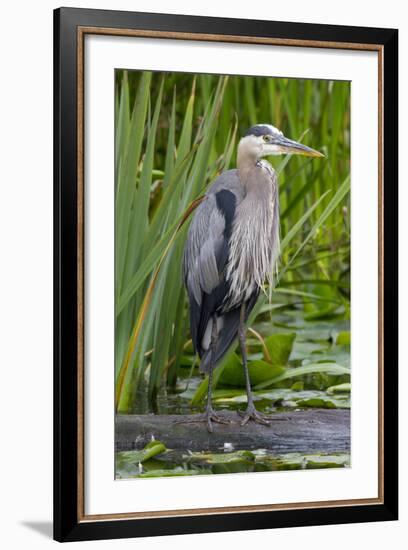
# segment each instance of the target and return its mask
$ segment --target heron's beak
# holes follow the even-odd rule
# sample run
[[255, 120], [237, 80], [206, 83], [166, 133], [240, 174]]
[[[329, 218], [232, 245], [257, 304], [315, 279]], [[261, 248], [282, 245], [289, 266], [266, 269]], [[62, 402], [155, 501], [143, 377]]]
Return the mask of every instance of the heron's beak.
[[295, 141], [289, 139], [284, 136], [277, 138], [274, 144], [279, 147], [281, 153], [292, 154], [297, 154], [312, 157], [324, 157], [324, 154], [307, 146]]

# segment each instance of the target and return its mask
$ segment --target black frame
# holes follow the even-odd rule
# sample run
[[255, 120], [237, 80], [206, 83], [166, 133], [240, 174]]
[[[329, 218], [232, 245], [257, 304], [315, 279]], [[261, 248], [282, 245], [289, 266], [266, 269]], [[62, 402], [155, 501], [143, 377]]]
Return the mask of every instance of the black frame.
[[[59, 541], [66, 541], [241, 530], [310, 525], [395, 520], [398, 512], [398, 418], [396, 398], [397, 393], [398, 333], [397, 257], [398, 241], [397, 179], [398, 151], [398, 30], [392, 29], [354, 27], [143, 13], [67, 8], [59, 8], [54, 13], [54, 324], [54, 538]], [[383, 115], [384, 233], [383, 324], [384, 354], [387, 358], [384, 380], [384, 491], [382, 504], [319, 507], [302, 509], [116, 520], [78, 522], [77, 482], [78, 468], [77, 443], [77, 400], [78, 376], [76, 372], [78, 344], [77, 302], [78, 298], [77, 275], [78, 248], [77, 242], [77, 26], [140, 29], [195, 33], [383, 45]]]

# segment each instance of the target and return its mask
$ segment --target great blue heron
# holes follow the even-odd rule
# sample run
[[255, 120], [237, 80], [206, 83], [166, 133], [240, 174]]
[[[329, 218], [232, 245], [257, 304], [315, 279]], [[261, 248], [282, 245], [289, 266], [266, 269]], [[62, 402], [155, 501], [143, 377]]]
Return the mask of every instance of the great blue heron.
[[246, 383], [247, 407], [243, 414], [242, 426], [251, 419], [262, 424], [269, 424], [270, 419], [256, 410], [253, 400], [247, 364], [245, 339], [246, 329], [245, 324], [266, 280], [271, 279], [279, 252], [279, 200], [277, 176], [272, 166], [261, 157], [290, 153], [318, 157], [324, 156], [320, 152], [285, 137], [281, 131], [269, 124], [259, 124], [250, 128], [238, 143], [237, 169], [226, 171], [217, 178], [206, 193], [206, 197], [195, 212], [189, 230], [184, 252], [183, 274], [190, 305], [190, 328], [195, 351], [201, 357], [200, 372], [209, 373], [206, 411], [203, 415], [197, 415], [194, 420], [205, 421], [209, 431], [213, 431], [212, 422], [225, 423], [230, 422], [213, 411], [211, 399], [212, 373], [238, 335]]

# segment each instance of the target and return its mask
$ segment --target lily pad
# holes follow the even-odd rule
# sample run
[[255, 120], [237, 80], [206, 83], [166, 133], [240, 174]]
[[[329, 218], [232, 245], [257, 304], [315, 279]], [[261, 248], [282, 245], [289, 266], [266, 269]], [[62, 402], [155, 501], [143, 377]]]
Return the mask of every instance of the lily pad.
[[337, 335], [336, 342], [337, 345], [348, 345], [349, 347], [351, 340], [350, 331], [342, 331]]
[[327, 455], [324, 454], [306, 455], [299, 453], [289, 453], [281, 455], [271, 455], [266, 453], [256, 456], [255, 471], [274, 471], [308, 469], [314, 469], [333, 468], [346, 467], [350, 465], [350, 455], [346, 453], [333, 454]]
[[121, 463], [136, 464], [142, 463], [158, 454], [162, 453], [166, 451], [166, 447], [161, 441], [153, 440], [148, 443], [144, 448], [140, 450], [124, 451], [117, 453], [117, 461]]
[[[257, 360], [249, 362], [248, 367], [250, 379], [252, 384], [258, 384], [273, 377], [279, 376], [285, 372], [286, 368], [282, 366], [276, 366], [262, 360]], [[238, 362], [231, 362], [226, 365], [221, 374], [219, 381], [221, 384], [241, 387], [245, 387], [246, 383], [242, 364], [238, 359]]]
[[243, 450], [245, 451], [239, 451], [227, 453], [192, 453], [187, 457], [191, 463], [201, 463], [210, 466], [212, 473], [219, 474], [245, 472], [249, 472], [254, 470], [255, 455], [252, 452]]
[[270, 471], [293, 470], [297, 470], [305, 468], [306, 462], [305, 457], [298, 453], [289, 453], [286, 455], [276, 456], [270, 455], [266, 455], [258, 457], [255, 464], [255, 471]]
[[138, 474], [132, 477], [146, 478], [167, 477], [174, 477], [187, 476], [198, 475], [208, 473], [204, 470], [186, 469], [179, 467], [172, 470], [166, 469], [153, 470]]
[[318, 353], [317, 352], [311, 356], [307, 357], [306, 356], [302, 362], [302, 365], [306, 365], [310, 363], [325, 362], [331, 362], [343, 365], [343, 366], [350, 367], [350, 347], [345, 345], [334, 345], [329, 348]]
[[335, 375], [350, 374], [350, 369], [344, 366], [330, 362], [325, 363], [317, 363], [309, 364], [304, 366], [286, 369], [281, 375], [256, 385], [254, 389], [262, 389], [281, 381], [309, 374], [320, 373], [334, 374]]
[[243, 450], [238, 451], [225, 453], [202, 453], [198, 452], [189, 454], [184, 456], [184, 458], [190, 461], [197, 462], [201, 462], [209, 464], [229, 464], [238, 462], [243, 461], [248, 461], [253, 462], [255, 459], [255, 455], [251, 451]]
[[153, 440], [147, 444], [144, 448], [140, 450], [124, 451], [116, 453], [115, 460], [115, 464], [116, 474], [118, 478], [127, 478], [132, 477], [135, 475], [139, 475], [143, 470], [142, 464], [150, 461], [151, 458], [166, 451], [165, 445], [159, 441]]
[[318, 357], [329, 349], [329, 342], [303, 341], [296, 341], [293, 346], [293, 349], [290, 358], [291, 361], [315, 361]]
[[292, 350], [293, 345], [296, 335], [293, 331], [289, 333], [276, 333], [269, 336], [265, 339], [265, 344], [269, 354], [271, 365], [277, 365], [281, 366], [287, 364]]
[[309, 469], [334, 468], [339, 467], [346, 467], [350, 466], [350, 458], [349, 454], [342, 454], [338, 455], [311, 455], [307, 456], [307, 461], [306, 468]]
[[[327, 392], [318, 390], [296, 390], [281, 388], [253, 392], [255, 401], [260, 402], [261, 406], [256, 406], [261, 410], [272, 407], [301, 408], [317, 407], [318, 408], [337, 408], [346, 409], [350, 408], [350, 400], [348, 394], [343, 394], [329, 395]], [[246, 403], [247, 399], [245, 390], [220, 390], [214, 391], [213, 400], [218, 404], [237, 404]]]
[[326, 390], [328, 394], [347, 393], [351, 393], [351, 384], [349, 383], [343, 383], [327, 388], [327, 390]]

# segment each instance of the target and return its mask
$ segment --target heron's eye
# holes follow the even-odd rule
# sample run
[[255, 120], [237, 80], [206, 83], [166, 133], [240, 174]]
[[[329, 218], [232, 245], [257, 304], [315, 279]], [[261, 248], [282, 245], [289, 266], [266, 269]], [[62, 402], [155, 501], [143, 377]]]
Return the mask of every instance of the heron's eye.
[[264, 134], [263, 139], [265, 142], [269, 142], [271, 141], [271, 137], [269, 135], [265, 135]]

